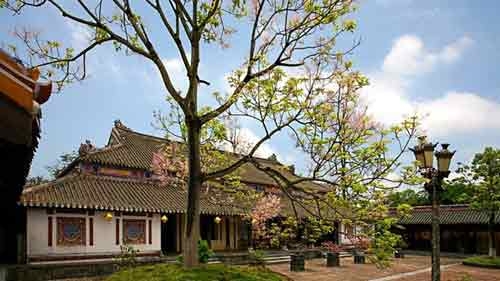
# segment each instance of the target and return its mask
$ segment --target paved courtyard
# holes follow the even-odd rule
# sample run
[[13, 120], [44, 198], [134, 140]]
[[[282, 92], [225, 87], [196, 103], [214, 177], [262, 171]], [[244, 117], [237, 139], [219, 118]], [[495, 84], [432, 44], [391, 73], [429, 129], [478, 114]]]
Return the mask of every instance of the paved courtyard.
[[[430, 257], [426, 256], [408, 256], [404, 259], [395, 260], [390, 268], [382, 269], [378, 269], [374, 264], [354, 265], [351, 257], [341, 259], [341, 267], [333, 268], [327, 268], [324, 264], [324, 259], [316, 259], [306, 261], [306, 272], [290, 272], [288, 263], [267, 266], [272, 270], [283, 274], [297, 281], [329, 281], [333, 280], [352, 281], [365, 281], [369, 280], [378, 281], [428, 281], [431, 277], [430, 268], [431, 264]], [[495, 281], [500, 280], [500, 270], [471, 267], [462, 265], [460, 259], [454, 258], [442, 258], [442, 281]], [[106, 278], [91, 278], [69, 279], [63, 281], [102, 281]]]
[[[407, 281], [420, 280], [425, 281], [430, 280], [430, 270], [426, 271], [431, 265], [430, 257], [424, 256], [408, 256], [404, 259], [395, 260], [390, 268], [382, 269], [378, 269], [374, 264], [365, 264], [363, 265], [353, 264], [352, 258], [342, 258], [341, 263], [341, 267], [335, 268], [326, 268], [324, 259], [317, 259], [306, 261], [306, 272], [289, 272], [289, 264], [281, 264], [269, 266], [270, 269], [281, 273], [296, 281], [321, 281], [332, 280], [357, 281], [374, 280], [387, 281], [392, 280]], [[485, 281], [500, 280], [500, 270], [492, 270], [482, 269], [464, 266], [460, 264], [461, 260], [452, 258], [441, 258], [442, 263], [445, 267], [443, 271], [442, 281], [460, 281], [464, 280]], [[413, 274], [409, 272], [419, 272], [421, 273]]]
[[[500, 280], [500, 270], [496, 269], [486, 269], [474, 267], [467, 266], [461, 265], [452, 266], [447, 268], [442, 272], [441, 281], [496, 281]], [[400, 281], [426, 281], [431, 279], [430, 270], [429, 272], [417, 274], [415, 275], [402, 278], [394, 279]]]

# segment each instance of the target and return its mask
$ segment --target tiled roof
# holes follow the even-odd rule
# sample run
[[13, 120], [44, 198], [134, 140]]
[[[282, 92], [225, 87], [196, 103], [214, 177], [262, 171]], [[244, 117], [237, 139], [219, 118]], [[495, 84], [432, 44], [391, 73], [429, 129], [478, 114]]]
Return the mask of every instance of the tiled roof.
[[[440, 224], [488, 224], [488, 213], [486, 212], [475, 210], [467, 205], [442, 205], [440, 208]], [[404, 225], [417, 224], [431, 224], [432, 214], [431, 206], [415, 206], [410, 215], [402, 218], [399, 223]], [[500, 225], [500, 213], [498, 213], [496, 217], [496, 223]]]
[[[20, 204], [26, 207], [73, 208], [121, 211], [164, 213], [184, 213], [186, 209], [186, 193], [181, 187], [171, 186], [161, 186], [154, 182], [150, 182], [130, 179], [89, 175], [69, 175], [52, 182], [25, 189], [20, 200]], [[201, 213], [206, 214], [237, 215], [245, 212], [233, 206], [212, 203], [207, 197], [202, 196], [200, 203]]]
[[[60, 208], [83, 209], [157, 213], [185, 213], [187, 206], [186, 191], [178, 185], [161, 186], [157, 181], [149, 181], [125, 178], [80, 174], [82, 175], [69, 175], [48, 183], [36, 186], [25, 188], [19, 203], [25, 207]], [[216, 202], [206, 194], [202, 194], [200, 202], [201, 214], [224, 215], [245, 215], [251, 210], [245, 210], [236, 203], [231, 204], [220, 202]], [[280, 214], [286, 216], [293, 216], [294, 214], [291, 202], [287, 197], [282, 196]], [[311, 215], [297, 203], [295, 207], [300, 218]]]
[[[27, 207], [76, 208], [148, 212], [166, 212], [181, 213], [185, 212], [187, 199], [186, 191], [182, 186], [185, 182], [180, 182], [175, 186], [165, 187], [152, 180], [99, 176], [83, 173], [69, 173], [79, 162], [95, 163], [107, 166], [131, 169], [151, 170], [151, 165], [154, 153], [158, 151], [165, 145], [174, 143], [169, 140], [135, 132], [117, 122], [111, 133], [108, 143], [104, 148], [93, 150], [84, 155], [80, 156], [62, 172], [57, 180], [49, 183], [25, 189], [21, 198], [20, 204]], [[241, 181], [250, 185], [255, 184], [267, 186], [277, 186], [276, 182], [264, 172], [258, 169], [252, 163], [246, 163], [236, 171]], [[250, 210], [244, 210], [235, 203], [231, 205], [225, 204], [219, 204], [205, 196], [200, 200], [201, 213], [214, 214], [246, 214]], [[286, 177], [291, 180], [298, 179], [287, 167], [274, 160], [256, 158], [260, 165], [278, 170]], [[293, 215], [293, 208], [290, 200], [283, 195], [281, 214], [286, 215]], [[310, 189], [319, 190], [322, 186], [312, 183], [301, 183], [300, 187]], [[302, 207], [296, 206], [298, 214], [302, 216], [310, 215]], [[230, 153], [234, 158], [239, 155]]]
[[[146, 170], [151, 170], [151, 165], [153, 157], [153, 153], [157, 152], [165, 145], [175, 143], [167, 139], [138, 133], [120, 124], [113, 128], [108, 146], [89, 153], [78, 158], [76, 162], [80, 161], [127, 168], [132, 168]], [[266, 185], [276, 185], [275, 181], [263, 171], [260, 170], [250, 163], [246, 163], [236, 171], [242, 182]], [[299, 178], [288, 170], [287, 167], [276, 161], [260, 158], [255, 158], [261, 165], [278, 170], [285, 176], [292, 180]], [[318, 189], [322, 188], [319, 185], [311, 183], [304, 183], [300, 186]], [[236, 157], [237, 154], [227, 153]]]

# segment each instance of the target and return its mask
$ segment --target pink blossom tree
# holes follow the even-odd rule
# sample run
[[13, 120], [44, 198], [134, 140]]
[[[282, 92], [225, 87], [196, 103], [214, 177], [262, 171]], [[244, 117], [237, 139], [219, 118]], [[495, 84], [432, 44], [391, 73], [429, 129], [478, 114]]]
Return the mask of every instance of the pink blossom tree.
[[252, 228], [252, 237], [254, 241], [258, 241], [262, 242], [266, 241], [270, 239], [270, 235], [266, 226], [266, 222], [271, 219], [278, 216], [281, 209], [281, 198], [277, 195], [273, 194], [269, 194], [260, 198], [256, 203], [249, 216], [251, 220]]

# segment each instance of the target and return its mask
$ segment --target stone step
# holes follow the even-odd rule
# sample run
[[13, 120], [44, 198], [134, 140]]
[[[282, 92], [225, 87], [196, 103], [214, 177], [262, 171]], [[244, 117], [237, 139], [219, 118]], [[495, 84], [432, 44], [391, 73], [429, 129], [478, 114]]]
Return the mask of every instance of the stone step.
[[289, 263], [291, 259], [289, 258], [291, 257], [276, 257], [278, 258], [269, 259], [265, 259], [265, 263], [268, 264], [272, 264], [285, 263]]

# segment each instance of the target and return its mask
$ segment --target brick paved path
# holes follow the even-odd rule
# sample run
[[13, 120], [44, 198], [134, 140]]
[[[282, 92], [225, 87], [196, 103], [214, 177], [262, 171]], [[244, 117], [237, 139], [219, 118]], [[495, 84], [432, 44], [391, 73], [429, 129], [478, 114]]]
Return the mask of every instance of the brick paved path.
[[[416, 276], [429, 275], [432, 271], [431, 267], [427, 267], [427, 268], [416, 270], [418, 271], [407, 272], [403, 273], [399, 273], [392, 275], [380, 278], [368, 280], [371, 281], [387, 281], [400, 280], [404, 278], [411, 278], [412, 276]], [[457, 266], [461, 264], [459, 263], [454, 263], [456, 264], [452, 264], [441, 266], [441, 272], [445, 271], [446, 270], [450, 267]]]
[[[352, 257], [341, 258], [341, 267], [333, 268], [326, 268], [324, 259], [316, 259], [306, 261], [306, 272], [289, 272], [289, 264], [281, 264], [268, 266], [272, 270], [281, 273], [297, 281], [329, 281], [333, 280], [352, 281], [364, 281], [393, 275], [401, 273], [416, 271], [430, 267], [431, 259], [427, 256], [408, 256], [404, 259], [399, 259], [395, 260], [390, 268], [382, 269], [378, 269], [374, 264], [362, 264], [364, 265], [353, 264]], [[442, 258], [442, 264], [445, 265], [461, 262], [457, 259]], [[405, 281], [416, 280], [428, 280], [425, 273], [418, 276], [424, 276], [424, 279], [404, 279]]]
[[[458, 265], [447, 268], [442, 272], [441, 277], [441, 281], [463, 281], [467, 280], [474, 281], [500, 281], [500, 269], [486, 269], [480, 268], [461, 265]], [[431, 276], [430, 272], [420, 274], [399, 279], [396, 280], [400, 281], [426, 281], [430, 280]]]

